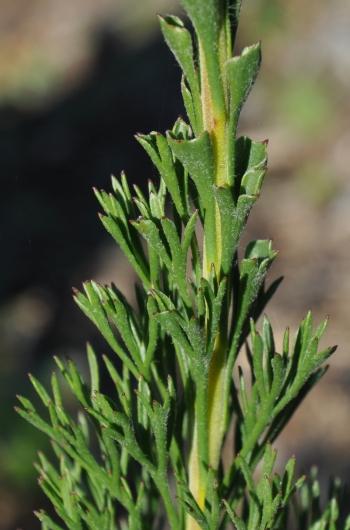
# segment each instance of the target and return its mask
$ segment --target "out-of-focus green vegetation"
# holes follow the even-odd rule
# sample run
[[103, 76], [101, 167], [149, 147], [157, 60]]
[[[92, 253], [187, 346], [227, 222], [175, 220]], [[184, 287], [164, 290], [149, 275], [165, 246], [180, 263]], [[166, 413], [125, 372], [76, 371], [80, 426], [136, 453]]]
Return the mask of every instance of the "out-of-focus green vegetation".
[[300, 193], [304, 195], [313, 205], [321, 207], [328, 203], [335, 198], [339, 190], [339, 184], [333, 180], [332, 168], [316, 161], [317, 160], [312, 160], [309, 162], [305, 161], [303, 165], [297, 170], [296, 182], [299, 187]]
[[302, 76], [293, 76], [292, 80], [284, 85], [282, 90], [276, 98], [275, 109], [274, 116], [279, 116], [296, 135], [301, 134], [307, 137], [311, 134], [314, 138], [324, 136], [327, 132], [324, 125], [331, 122], [334, 114], [334, 103], [330, 97], [330, 94], [322, 80], [300, 75]]

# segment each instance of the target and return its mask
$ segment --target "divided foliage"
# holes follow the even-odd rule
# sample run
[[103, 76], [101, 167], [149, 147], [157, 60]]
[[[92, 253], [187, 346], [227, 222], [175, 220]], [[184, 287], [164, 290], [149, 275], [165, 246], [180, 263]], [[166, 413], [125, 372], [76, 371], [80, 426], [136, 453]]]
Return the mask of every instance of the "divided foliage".
[[[252, 241], [242, 253], [238, 246], [251, 209], [259, 197], [267, 166], [267, 143], [237, 136], [238, 117], [257, 76], [262, 57], [259, 43], [244, 49], [239, 56], [232, 56], [240, 8], [240, 0], [181, 0], [195, 31], [189, 31], [180, 19], [171, 15], [160, 19], [162, 32], [182, 71], [181, 89], [188, 120], [179, 119], [165, 135], [155, 132], [136, 136], [160, 174], [157, 183], [149, 182], [147, 194], [136, 186], [130, 187], [125, 175], [112, 179], [112, 191], [94, 190], [102, 209], [101, 222], [124, 253], [138, 279], [136, 286], [137, 307], [132, 307], [117, 287], [88, 282], [75, 295], [76, 303], [104, 337], [111, 355], [101, 357], [88, 345], [89, 381], [85, 381], [75, 362], [56, 359], [59, 375], [53, 374], [49, 391], [32, 376], [31, 381], [44, 407], [38, 408], [21, 395], [19, 413], [50, 438], [58, 463], [53, 464], [41, 453], [38, 459], [39, 482], [56, 514], [36, 513], [44, 530], [103, 530], [194, 529], [281, 530], [294, 525], [298, 530], [323, 530], [350, 529], [350, 519], [345, 520], [339, 504], [343, 490], [335, 480], [323, 512], [320, 505], [320, 488], [314, 473], [309, 481], [295, 476], [295, 459], [289, 460], [280, 476], [274, 472], [276, 453], [272, 445], [300, 403], [326, 370], [324, 363], [335, 348], [319, 348], [327, 321], [315, 327], [310, 312], [301, 323], [293, 341], [287, 328], [281, 345], [276, 345], [268, 317], [258, 320], [281, 280], [266, 286], [266, 275], [276, 255], [269, 240]], [[62, 397], [64, 380], [77, 400], [79, 411], [76, 419], [65, 407]], [[101, 364], [110, 381], [108, 396], [101, 384]], [[247, 363], [239, 354], [245, 349]]]

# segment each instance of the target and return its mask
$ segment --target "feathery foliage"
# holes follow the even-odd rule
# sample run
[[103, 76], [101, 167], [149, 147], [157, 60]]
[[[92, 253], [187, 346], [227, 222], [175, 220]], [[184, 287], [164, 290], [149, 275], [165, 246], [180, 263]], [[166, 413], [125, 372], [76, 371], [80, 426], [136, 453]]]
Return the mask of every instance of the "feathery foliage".
[[[267, 166], [267, 143], [237, 136], [238, 118], [257, 76], [261, 60], [261, 44], [250, 45], [237, 56], [233, 54], [241, 0], [181, 0], [194, 29], [192, 33], [175, 15], [159, 19], [164, 38], [182, 70], [181, 90], [189, 122], [179, 118], [166, 135], [156, 132], [136, 136], [159, 172], [159, 181], [149, 183], [146, 196], [136, 185], [131, 189], [125, 175], [112, 179], [112, 192], [94, 191], [102, 209], [101, 222], [124, 253], [137, 276], [137, 307], [132, 307], [117, 288], [87, 281], [75, 296], [76, 303], [104, 337], [111, 350], [111, 356], [98, 356], [90, 345], [86, 348], [91, 380], [85, 381], [74, 362], [56, 359], [60, 377], [53, 373], [49, 392], [34, 377], [30, 378], [46, 412], [36, 409], [28, 399], [20, 396], [19, 414], [50, 437], [57, 462], [52, 463], [41, 453], [39, 459], [40, 484], [56, 514], [36, 513], [44, 530], [145, 530], [170, 528], [174, 530], [216, 530], [234, 527], [238, 530], [281, 530], [294, 526], [299, 530], [323, 530], [350, 529], [350, 519], [345, 519], [340, 507], [341, 487], [334, 481], [328, 503], [321, 510], [319, 485], [314, 473], [309, 481], [295, 476], [295, 459], [289, 460], [280, 475], [274, 471], [276, 453], [272, 445], [300, 403], [325, 372], [325, 362], [335, 348], [319, 348], [327, 321], [315, 326], [310, 312], [301, 323], [293, 341], [287, 328], [282, 344], [275, 344], [273, 331], [267, 317], [257, 321], [281, 281], [266, 285], [266, 275], [277, 254], [269, 240], [253, 241], [239, 254], [240, 239], [251, 210], [259, 197]], [[63, 378], [79, 404], [77, 419], [66, 410], [61, 396]], [[100, 369], [103, 363], [114, 387], [107, 396], [101, 385]], [[236, 363], [242, 349], [246, 351], [247, 362]]]

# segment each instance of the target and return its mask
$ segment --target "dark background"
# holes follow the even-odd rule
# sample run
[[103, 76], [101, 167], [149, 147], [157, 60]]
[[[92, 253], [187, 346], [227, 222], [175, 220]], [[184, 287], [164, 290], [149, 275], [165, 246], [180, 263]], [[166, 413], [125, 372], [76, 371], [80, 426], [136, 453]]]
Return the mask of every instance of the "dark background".
[[[84, 350], [87, 339], [102, 353], [106, 347], [72, 301], [70, 288], [89, 278], [116, 283], [127, 295], [132, 296], [132, 278], [127, 264], [100, 225], [91, 186], [108, 188], [110, 175], [125, 169], [130, 180], [143, 186], [155, 173], [133, 136], [134, 132], [167, 129], [183, 110], [179, 95], [179, 70], [161, 39], [155, 14], [179, 11], [177, 2], [168, 0], [101, 0], [1, 0], [0, 11], [0, 361], [0, 530], [40, 528], [31, 511], [43, 505], [32, 463], [39, 448], [46, 448], [46, 440], [14, 414], [15, 394], [33, 395], [26, 375], [30, 371], [46, 382], [53, 368], [52, 354], [73, 356], [85, 370]], [[257, 139], [270, 138], [270, 168], [263, 195], [248, 226], [248, 237], [272, 237], [281, 255], [270, 276], [287, 276], [268, 312], [279, 340], [287, 323], [294, 328], [309, 308], [320, 318], [331, 314], [328, 342], [340, 344], [329, 373], [296, 415], [280, 443], [281, 461], [295, 452], [302, 472], [313, 462], [320, 467], [321, 476], [338, 474], [348, 479], [350, 459], [350, 365], [348, 347], [350, 337], [349, 276], [350, 195], [349, 170], [350, 165], [349, 92], [350, 84], [349, 33], [350, 7], [347, 0], [312, 0], [306, 4], [301, 0], [245, 0], [237, 50], [257, 40], [263, 40], [264, 61], [261, 76], [242, 118], [242, 131]]]

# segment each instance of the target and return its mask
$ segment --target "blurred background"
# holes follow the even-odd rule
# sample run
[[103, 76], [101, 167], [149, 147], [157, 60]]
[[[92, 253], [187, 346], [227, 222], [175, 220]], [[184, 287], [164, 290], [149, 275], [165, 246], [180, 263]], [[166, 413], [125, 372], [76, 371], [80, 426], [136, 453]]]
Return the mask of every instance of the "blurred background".
[[[52, 354], [72, 356], [85, 368], [84, 351], [86, 339], [91, 341], [101, 353], [106, 347], [71, 300], [71, 288], [92, 277], [100, 281], [115, 281], [126, 294], [131, 294], [131, 279], [128, 265], [105, 233], [96, 216], [98, 208], [91, 187], [109, 187], [109, 176], [125, 168], [130, 180], [142, 185], [155, 174], [145, 155], [132, 138], [135, 131], [166, 130], [183, 110], [179, 94], [179, 68], [161, 40], [156, 13], [180, 12], [177, 0], [0, 0], [0, 247], [0, 530], [40, 528], [31, 512], [45, 503], [38, 488], [33, 464], [38, 448], [45, 449], [47, 441], [12, 412], [16, 393], [33, 395], [26, 374], [31, 371], [46, 382], [53, 368]], [[297, 454], [300, 472], [317, 463], [321, 476], [338, 475], [350, 479], [350, 278], [349, 269], [350, 247], [350, 99], [350, 5], [348, 0], [288, 0], [244, 0], [237, 50], [261, 38], [263, 42], [264, 59], [262, 73], [242, 117], [241, 131], [259, 140], [270, 138], [270, 167], [263, 194], [249, 222], [248, 238], [271, 237], [280, 254], [270, 276], [285, 275], [285, 280], [268, 311], [279, 338], [286, 324], [294, 329], [309, 308], [313, 310], [318, 320], [330, 314], [327, 342], [340, 344], [327, 375], [293, 419], [280, 442], [280, 459]]]

